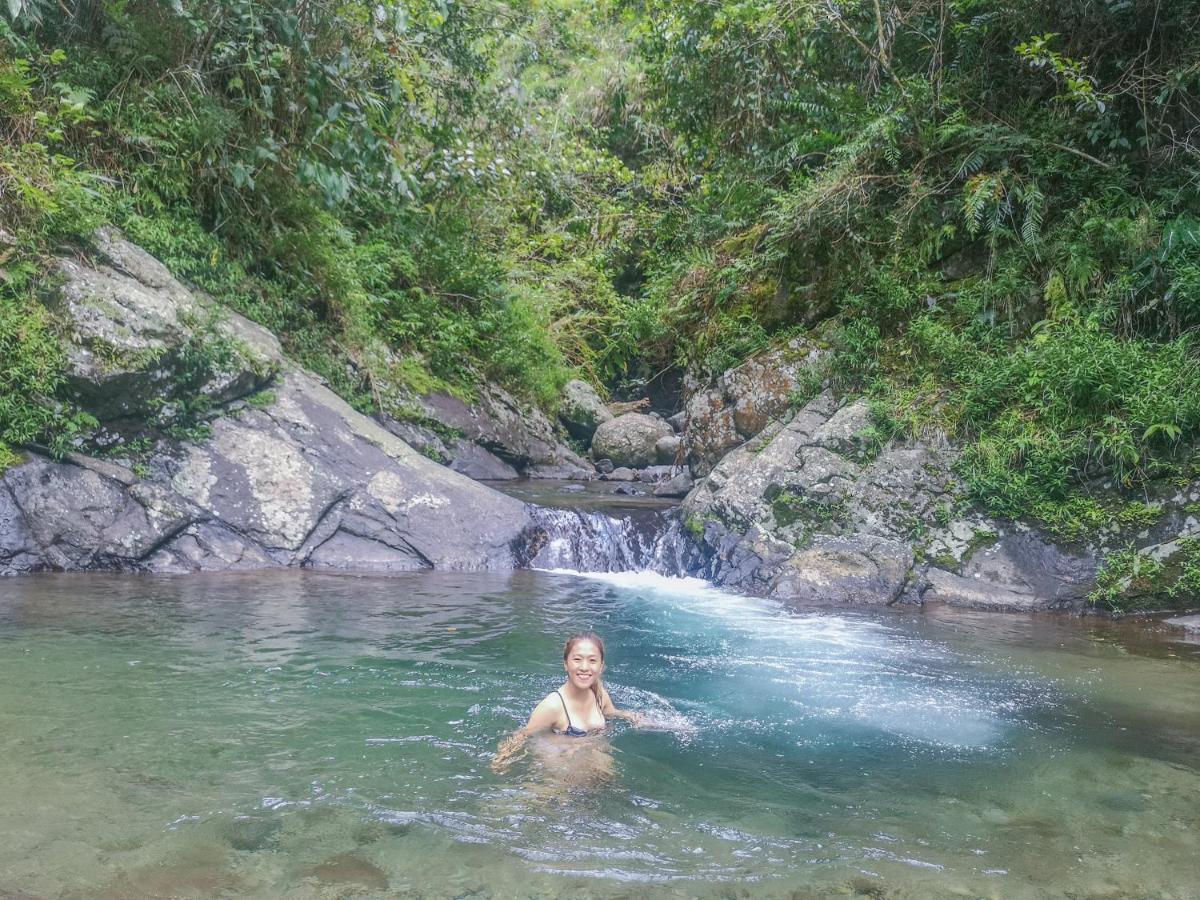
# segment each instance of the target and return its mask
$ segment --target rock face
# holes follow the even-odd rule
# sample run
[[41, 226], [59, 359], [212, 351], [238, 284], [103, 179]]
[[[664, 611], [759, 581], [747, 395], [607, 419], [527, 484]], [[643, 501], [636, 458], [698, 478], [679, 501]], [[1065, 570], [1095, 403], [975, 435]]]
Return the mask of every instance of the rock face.
[[582, 441], [589, 442], [600, 425], [615, 418], [591, 385], [579, 379], [573, 379], [564, 386], [562, 405], [558, 414], [560, 420], [572, 436]]
[[[0, 575], [40, 570], [111, 569], [158, 572], [206, 571], [281, 566], [390, 571], [424, 568], [459, 569], [510, 568], [514, 563], [514, 545], [532, 523], [525, 505], [426, 459], [372, 419], [355, 411], [312, 376], [289, 365], [268, 333], [246, 320], [229, 315], [225, 326], [265, 370], [280, 370], [269, 391], [225, 406], [204, 438], [190, 441], [162, 440], [136, 466], [74, 455], [58, 462], [36, 456], [4, 472], [0, 480]], [[169, 374], [142, 382], [148, 359], [161, 368], [186, 336], [187, 310], [205, 306], [141, 251], [109, 235], [105, 263], [92, 270], [73, 262], [64, 305], [76, 337], [71, 364], [82, 402], [99, 395], [98, 408], [131, 415], [137, 406], [108, 407], [116, 384], [146, 383], [137, 403], [158, 404], [167, 396], [160, 388], [178, 383]], [[106, 334], [124, 347], [156, 347], [114, 376]], [[98, 356], [107, 363], [91, 367]]]
[[[382, 422], [387, 429], [430, 456], [471, 477], [500, 479], [517, 477], [589, 479], [595, 476], [594, 466], [567, 446], [554, 424], [539, 410], [522, 404], [509, 393], [494, 385], [485, 385], [475, 403], [469, 404], [455, 396], [440, 392], [410, 398], [408, 404], [415, 407], [415, 420], [402, 421], [386, 416]], [[436, 423], [437, 431], [429, 426]]]
[[706, 475], [726, 453], [756, 435], [785, 412], [796, 393], [803, 388], [806, 379], [813, 377], [814, 368], [820, 357], [820, 351], [798, 340], [784, 348], [770, 351], [722, 374], [711, 388], [699, 389], [693, 384], [683, 414], [683, 432], [693, 472]]
[[[68, 324], [68, 383], [83, 405], [103, 423], [171, 414], [171, 403], [195, 403], [197, 395], [216, 405], [253, 392], [268, 382], [281, 355], [277, 341], [265, 330], [244, 327], [244, 320], [219, 314], [218, 308], [185, 289], [159, 261], [110, 230], [102, 229], [94, 237], [98, 261], [93, 267], [72, 259], [59, 259], [58, 270], [64, 279], [56, 310]], [[181, 368], [190, 374], [181, 378]]]
[[1085, 550], [1068, 552], [1021, 525], [1004, 525], [988, 519], [964, 501], [965, 491], [953, 472], [956, 450], [919, 443], [880, 443], [865, 401], [843, 404], [824, 392], [784, 422], [775, 422], [719, 462], [685, 499], [682, 510], [690, 530], [701, 536], [709, 554], [707, 574], [719, 583], [799, 602], [881, 603], [939, 601], [968, 607], [1015, 610], [1068, 607], [1081, 604], [1094, 583], [1097, 559]]
[[158, 572], [178, 572], [292, 566], [383, 571], [506, 568], [513, 566], [513, 544], [530, 522], [524, 505], [427, 460], [302, 372], [285, 374], [272, 403], [262, 408], [248, 407], [214, 422], [212, 437], [202, 442], [159, 446], [143, 478], [116, 464], [78, 456], [59, 462], [38, 458], [9, 470], [0, 482], [0, 573], [98, 568]]
[[641, 468], [654, 465], [657, 459], [657, 445], [659, 440], [672, 435], [672, 429], [664, 420], [640, 413], [627, 413], [600, 425], [595, 432], [592, 443], [592, 455], [598, 459], [609, 459], [618, 467]]

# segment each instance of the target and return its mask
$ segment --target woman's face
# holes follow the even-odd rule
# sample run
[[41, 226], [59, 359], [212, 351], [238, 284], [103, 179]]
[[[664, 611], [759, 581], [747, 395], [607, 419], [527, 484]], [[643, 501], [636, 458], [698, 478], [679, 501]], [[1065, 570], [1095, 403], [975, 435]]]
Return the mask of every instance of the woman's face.
[[603, 669], [603, 661], [599, 648], [592, 641], [579, 641], [574, 645], [564, 661], [564, 667], [567, 673], [569, 681], [576, 687], [589, 690], [601, 674]]

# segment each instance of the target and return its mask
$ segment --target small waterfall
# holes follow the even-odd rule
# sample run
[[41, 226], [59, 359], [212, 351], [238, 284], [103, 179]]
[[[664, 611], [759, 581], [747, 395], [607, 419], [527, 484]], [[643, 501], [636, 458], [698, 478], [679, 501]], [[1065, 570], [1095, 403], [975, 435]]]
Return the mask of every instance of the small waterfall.
[[619, 516], [597, 512], [530, 506], [535, 524], [528, 534], [520, 562], [529, 568], [548, 569], [564, 569], [581, 572], [650, 571], [665, 575], [682, 576], [698, 570], [703, 562], [699, 549], [683, 528], [677, 510], [634, 510]]

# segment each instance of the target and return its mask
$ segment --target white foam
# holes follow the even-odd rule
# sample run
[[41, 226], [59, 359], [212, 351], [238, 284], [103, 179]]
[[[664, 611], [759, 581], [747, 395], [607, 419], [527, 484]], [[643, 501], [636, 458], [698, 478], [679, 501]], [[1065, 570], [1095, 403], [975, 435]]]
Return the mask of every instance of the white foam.
[[[1003, 740], [1007, 727], [992, 701], [938, 666], [955, 664], [955, 653], [943, 645], [914, 639], [893, 625], [825, 609], [799, 612], [776, 601], [733, 593], [694, 577], [674, 577], [647, 571], [591, 572], [555, 569], [543, 571], [598, 581], [641, 595], [649, 604], [667, 606], [685, 615], [671, 620], [675, 632], [718, 633], [725, 635], [718, 653], [699, 647], [695, 655], [674, 653], [671, 663], [740, 678], [748, 696], [759, 695], [761, 682], [769, 683], [778, 699], [824, 721], [841, 720], [908, 739], [960, 750], [986, 750]], [[659, 721], [664, 730], [683, 731], [697, 726], [687, 718], [677, 721], [667, 702], [668, 715]], [[642, 702], [634, 708], [659, 705]]]
[[737, 595], [720, 589], [700, 578], [684, 576], [670, 576], [648, 571], [600, 572], [581, 572], [568, 569], [555, 568], [537, 570], [552, 574], [579, 577], [602, 581], [622, 588], [634, 590], [652, 590], [659, 593], [672, 594], [720, 596], [736, 599], [743, 599]]

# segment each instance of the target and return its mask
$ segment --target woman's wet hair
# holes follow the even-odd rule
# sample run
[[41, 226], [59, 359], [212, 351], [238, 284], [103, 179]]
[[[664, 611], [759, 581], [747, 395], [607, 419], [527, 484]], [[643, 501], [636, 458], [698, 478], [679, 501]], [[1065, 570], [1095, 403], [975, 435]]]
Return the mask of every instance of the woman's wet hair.
[[[592, 631], [583, 631], [575, 633], [568, 637], [564, 646], [563, 659], [566, 662], [576, 644], [583, 642], [591, 642], [598, 648], [602, 665], [605, 657], [605, 650], [604, 643], [601, 637]], [[599, 673], [592, 683], [591, 688], [599, 704], [603, 707], [602, 694], [602, 680]]]

